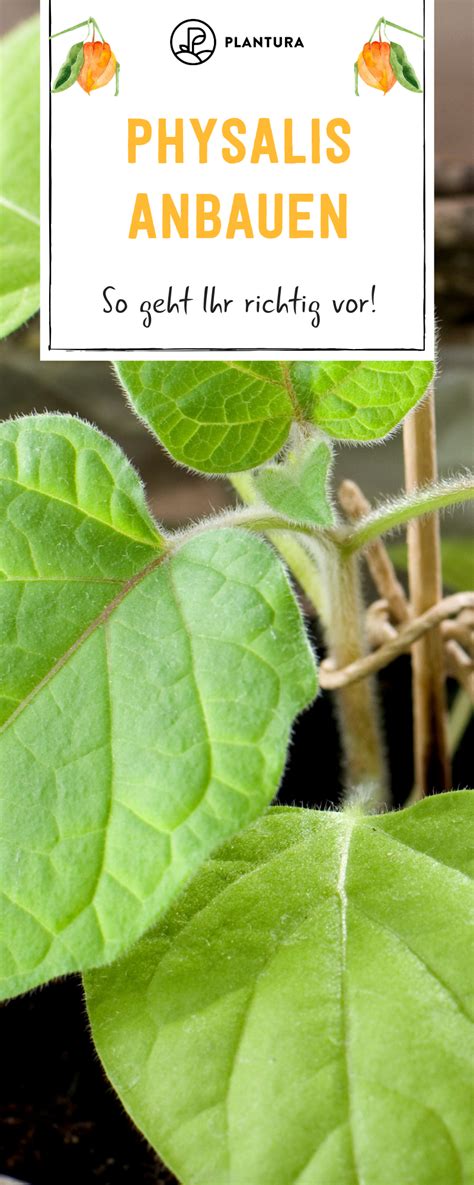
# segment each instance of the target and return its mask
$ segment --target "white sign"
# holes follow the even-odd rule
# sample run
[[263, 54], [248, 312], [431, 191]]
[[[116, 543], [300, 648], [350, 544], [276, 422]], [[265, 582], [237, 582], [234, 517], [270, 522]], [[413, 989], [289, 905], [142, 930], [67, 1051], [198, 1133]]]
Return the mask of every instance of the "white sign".
[[433, 257], [433, 0], [397, 0], [383, 24], [372, 0], [335, 0], [330, 5], [242, 0], [235, 10], [218, 0], [199, 0], [195, 18], [188, 0], [167, 4], [138, 0], [131, 6], [98, 0], [93, 22], [84, 21], [78, 0], [53, 0], [42, 9], [42, 290], [42, 358], [215, 359], [432, 359], [434, 355]]

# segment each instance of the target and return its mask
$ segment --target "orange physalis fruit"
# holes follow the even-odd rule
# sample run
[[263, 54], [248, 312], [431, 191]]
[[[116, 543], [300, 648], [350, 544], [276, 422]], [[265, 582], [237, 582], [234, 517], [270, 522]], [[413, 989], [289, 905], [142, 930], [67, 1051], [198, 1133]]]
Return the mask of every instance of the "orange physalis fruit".
[[367, 85], [382, 90], [386, 95], [396, 83], [397, 79], [390, 62], [391, 45], [387, 42], [366, 42], [358, 59], [358, 68], [360, 76]]
[[82, 88], [90, 95], [91, 91], [107, 85], [115, 75], [117, 63], [110, 46], [106, 41], [84, 42], [84, 63], [77, 80]]

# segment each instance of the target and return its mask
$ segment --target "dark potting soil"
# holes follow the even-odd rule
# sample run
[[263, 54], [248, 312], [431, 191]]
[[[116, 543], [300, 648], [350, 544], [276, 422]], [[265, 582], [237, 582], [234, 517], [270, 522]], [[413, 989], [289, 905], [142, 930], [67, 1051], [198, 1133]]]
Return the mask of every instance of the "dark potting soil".
[[[0, 1171], [33, 1185], [176, 1185], [174, 1177], [162, 1165], [131, 1122], [105, 1078], [89, 1037], [80, 979], [74, 975], [0, 1007], [0, 1045], [2, 1070], [0, 1090]], [[337, 804], [340, 792], [337, 731], [330, 696], [324, 696], [300, 718], [294, 731], [289, 760], [279, 800], [290, 804], [326, 807]], [[393, 802], [398, 806], [406, 799], [412, 784], [410, 664], [404, 657], [382, 673], [379, 685], [384, 710], [387, 745], [391, 762]], [[460, 787], [469, 785], [468, 758], [473, 731], [466, 735], [456, 757], [453, 784]]]

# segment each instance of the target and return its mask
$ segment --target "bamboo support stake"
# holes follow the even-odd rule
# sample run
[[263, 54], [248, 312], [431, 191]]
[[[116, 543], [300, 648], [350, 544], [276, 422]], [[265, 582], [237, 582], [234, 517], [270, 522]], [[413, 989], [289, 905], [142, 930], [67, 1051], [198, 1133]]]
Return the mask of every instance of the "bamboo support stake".
[[[323, 689], [334, 690], [354, 684], [386, 667], [402, 654], [408, 652], [416, 639], [422, 638], [445, 621], [445, 619], [466, 607], [474, 609], [474, 593], [466, 592], [446, 597], [418, 618], [410, 621], [380, 645], [373, 653], [359, 657], [341, 668], [336, 666], [332, 657], [322, 662], [320, 669], [320, 684]], [[456, 643], [449, 642], [448, 645], [457, 647], [451, 660], [453, 673], [469, 690], [469, 677], [471, 673], [471, 660]]]
[[[397, 578], [394, 566], [382, 540], [378, 539], [366, 547], [365, 557], [374, 582], [381, 597], [386, 600], [395, 621], [403, 623], [409, 620], [411, 612], [404, 590]], [[369, 514], [372, 508], [369, 502], [357, 484], [351, 480], [346, 479], [341, 484], [338, 491], [338, 496], [341, 506], [348, 517], [352, 522], [356, 522]]]
[[[450, 789], [451, 775], [448, 748], [445, 690], [445, 667], [442, 636], [439, 628], [433, 630], [412, 647], [414, 754], [416, 798], [422, 798], [427, 794]], [[415, 520], [408, 524], [407, 533], [410, 600], [415, 617], [421, 616], [442, 599], [442, 588], [439, 523], [438, 515], [434, 514], [429, 517]], [[436, 436], [434, 394], [432, 390], [426, 399], [404, 422], [405, 478], [407, 493], [437, 479]]]

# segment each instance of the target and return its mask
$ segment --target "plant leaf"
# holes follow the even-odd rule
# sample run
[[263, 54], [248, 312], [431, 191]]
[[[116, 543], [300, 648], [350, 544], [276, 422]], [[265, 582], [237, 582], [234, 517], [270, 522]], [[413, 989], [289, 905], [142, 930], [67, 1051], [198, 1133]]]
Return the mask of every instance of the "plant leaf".
[[0, 469], [5, 501], [0, 520], [1, 617], [5, 625], [1, 649], [4, 722], [0, 735], [0, 967], [2, 996], [15, 994], [55, 976], [103, 963], [120, 953], [152, 923], [189, 876], [217, 844], [256, 817], [275, 794], [283, 767], [291, 721], [316, 693], [314, 663], [283, 567], [267, 544], [243, 531], [215, 530], [195, 536], [170, 555], [147, 512], [138, 478], [116, 447], [93, 429], [69, 417], [41, 417], [3, 425]]
[[69, 51], [68, 55], [59, 72], [52, 88], [52, 92], [56, 93], [64, 91], [72, 86], [77, 80], [84, 63], [84, 43], [81, 41], [72, 46]]
[[309, 439], [300, 452], [290, 453], [283, 463], [276, 465], [270, 465], [257, 471], [254, 477], [254, 482], [257, 490], [265, 502], [275, 510], [298, 522], [305, 522], [318, 526], [329, 526], [334, 522], [334, 518], [328, 492], [328, 480], [333, 457], [331, 447], [326, 443]]
[[140, 480], [119, 448], [94, 428], [69, 415], [41, 415], [0, 423], [0, 616], [3, 628], [0, 643], [0, 725], [5, 721], [38, 684], [131, 578], [164, 552], [164, 540], [148, 512]]
[[422, 88], [420, 84], [415, 71], [408, 59], [404, 48], [396, 42], [392, 42], [390, 52], [390, 63], [393, 71], [401, 85], [412, 92], [422, 93]]
[[286, 441], [295, 411], [291, 395], [291, 383], [285, 381], [286, 374], [279, 363], [246, 363], [204, 362], [198, 363], [124, 362], [117, 365], [118, 374], [136, 411], [151, 428], [176, 460], [199, 471], [219, 473], [249, 469], [275, 455]]
[[313, 422], [331, 437], [342, 440], [369, 441], [383, 438], [398, 425], [423, 396], [434, 375], [434, 365], [430, 362], [375, 362], [323, 362], [315, 366], [307, 363], [294, 364], [293, 378], [297, 391], [301, 382], [310, 389], [313, 403]]
[[392, 430], [423, 395], [434, 372], [433, 364], [412, 362], [281, 363], [277, 362], [204, 362], [198, 363], [122, 362], [115, 367], [133, 407], [177, 461], [199, 471], [209, 473], [237, 472], [258, 466], [276, 455], [286, 442], [293, 422], [319, 427], [337, 439], [371, 440], [382, 437]]
[[12, 332], [36, 312], [39, 306], [39, 169], [40, 163], [39, 140], [39, 20], [36, 16], [16, 28], [0, 42], [0, 71], [2, 78], [0, 93], [0, 125], [2, 129], [0, 140], [0, 338]]
[[364, 818], [353, 811], [341, 814], [278, 807], [225, 847], [203, 868], [163, 922], [117, 964], [85, 977], [94, 1039], [108, 1074], [132, 1118], [185, 1185], [366, 1185], [463, 1185], [472, 1149], [471, 1074], [472, 1029], [469, 995], [469, 919], [471, 899], [467, 826], [472, 817], [472, 798], [467, 791], [432, 798], [402, 812]]

